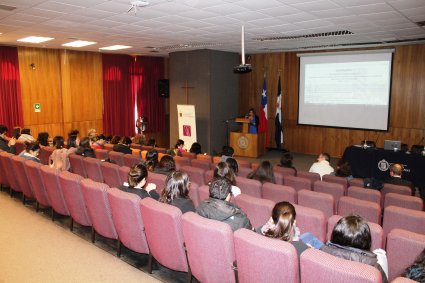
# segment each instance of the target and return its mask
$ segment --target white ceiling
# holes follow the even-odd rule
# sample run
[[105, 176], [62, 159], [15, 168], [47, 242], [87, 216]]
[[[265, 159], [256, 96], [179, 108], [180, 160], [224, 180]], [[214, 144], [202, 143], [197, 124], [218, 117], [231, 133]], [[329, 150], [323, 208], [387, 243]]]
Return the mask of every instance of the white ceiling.
[[[17, 39], [32, 35], [52, 37], [55, 39], [39, 45], [23, 44], [27, 46], [40, 46], [50, 48], [63, 48], [61, 44], [78, 39], [98, 42], [98, 44], [78, 49], [98, 52], [98, 48], [116, 44], [133, 46], [117, 53], [136, 54], [144, 54], [164, 56], [173, 51], [207, 48], [217, 50], [240, 52], [240, 27], [245, 24], [246, 46], [246, 53], [256, 53], [331, 45], [371, 43], [425, 39], [425, 28], [417, 26], [416, 22], [425, 21], [425, 0], [241, 0], [149, 0], [150, 6], [128, 13], [131, 0], [0, 0], [0, 4], [18, 7], [12, 11], [0, 10], [0, 45], [19, 45]], [[298, 39], [271, 41], [258, 41], [253, 38], [311, 34], [334, 31], [349, 30], [355, 34], [351, 35], [306, 39]], [[158, 48], [159, 53], [151, 53], [149, 46]], [[191, 47], [190, 44], [199, 44], [199, 47]], [[168, 49], [169, 45], [178, 48]], [[208, 47], [209, 43], [218, 45]]]

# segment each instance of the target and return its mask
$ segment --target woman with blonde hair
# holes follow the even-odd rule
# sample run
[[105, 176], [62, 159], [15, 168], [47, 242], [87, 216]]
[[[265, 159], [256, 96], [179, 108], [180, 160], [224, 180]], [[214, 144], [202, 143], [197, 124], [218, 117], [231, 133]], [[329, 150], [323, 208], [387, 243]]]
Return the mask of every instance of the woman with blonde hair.
[[166, 180], [164, 189], [161, 194], [159, 201], [165, 203], [172, 205], [179, 208], [183, 213], [190, 211], [195, 212], [195, 208], [193, 202], [188, 196], [189, 192], [189, 188], [190, 184], [188, 175], [185, 172], [175, 171], [168, 175]]

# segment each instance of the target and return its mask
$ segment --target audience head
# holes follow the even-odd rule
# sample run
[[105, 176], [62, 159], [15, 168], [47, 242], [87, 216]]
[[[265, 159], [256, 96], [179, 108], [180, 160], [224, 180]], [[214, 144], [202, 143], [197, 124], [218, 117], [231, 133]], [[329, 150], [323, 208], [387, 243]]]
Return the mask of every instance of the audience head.
[[232, 147], [228, 146], [223, 146], [222, 151], [222, 155], [226, 156], [233, 157], [234, 151], [234, 149]]
[[38, 141], [40, 145], [44, 146], [48, 146], [49, 145], [48, 141], [49, 137], [49, 134], [46, 132], [40, 132], [38, 135], [37, 141]]
[[178, 148], [183, 148], [184, 146], [184, 141], [180, 139], [178, 139], [175, 145], [176, 150]]
[[369, 251], [371, 247], [371, 237], [369, 225], [367, 223], [361, 216], [357, 215], [350, 215], [340, 219], [335, 226], [332, 232], [330, 240], [332, 243], [343, 246], [356, 248]]
[[5, 125], [0, 124], [0, 135], [2, 136], [7, 133], [8, 129]]
[[71, 136], [78, 136], [79, 134], [79, 130], [77, 129], [73, 129], [68, 133], [68, 137]]
[[230, 181], [232, 185], [235, 185], [236, 183], [236, 178], [234, 172], [230, 167], [227, 162], [219, 162], [216, 166], [214, 170], [213, 178], [220, 178], [218, 177], [226, 178]]
[[187, 198], [189, 193], [189, 178], [187, 174], [179, 171], [175, 171], [167, 176], [165, 183], [165, 187], [161, 194], [160, 201], [166, 203], [171, 203], [174, 199], [179, 198]]
[[293, 166], [293, 155], [291, 153], [287, 152], [283, 154], [280, 159], [280, 166], [290, 168], [294, 167]]
[[202, 152], [201, 148], [201, 144], [197, 142], [194, 142], [191, 147], [189, 151], [190, 152], [196, 154], [201, 154]]
[[88, 130], [87, 137], [89, 137], [91, 140], [96, 139], [97, 133], [95, 129], [93, 128], [92, 128]]
[[79, 132], [76, 130], [72, 130], [69, 134], [68, 132], [67, 148], [77, 148], [79, 146], [80, 140], [79, 141], [78, 135], [75, 131]]
[[152, 169], [156, 167], [158, 163], [158, 152], [156, 150], [152, 149], [153, 150], [148, 151], [146, 155], [146, 162], [147, 166], [151, 168]]
[[118, 144], [120, 142], [121, 138], [120, 136], [116, 135], [114, 136], [113, 136], [110, 142], [112, 144]]
[[237, 175], [239, 170], [238, 164], [236, 160], [233, 158], [228, 158], [227, 157], [226, 162], [233, 171], [235, 175]]
[[21, 128], [19, 127], [14, 127], [12, 133], [12, 137], [15, 137], [13, 138], [18, 139], [20, 137], [21, 133]]
[[140, 163], [136, 165], [131, 168], [128, 174], [128, 183], [130, 187], [136, 187], [139, 185], [140, 187], [144, 187], [146, 183], [146, 180], [148, 175], [148, 171], [145, 165]]
[[31, 135], [31, 130], [28, 128], [23, 128], [21, 131], [22, 136], [23, 134], [30, 135]]
[[162, 171], [166, 172], [170, 172], [175, 171], [175, 162], [172, 156], [168, 155], [164, 155], [161, 159], [158, 164], [158, 168], [162, 169]]
[[272, 211], [272, 218], [274, 226], [265, 231], [265, 236], [278, 239], [285, 241], [290, 241], [293, 239], [295, 226], [296, 212], [294, 206], [288, 202], [284, 201], [276, 204]]
[[248, 176], [248, 178], [257, 180], [261, 182], [262, 183], [268, 182], [275, 183], [275, 180], [272, 166], [270, 162], [268, 161], [263, 161], [254, 172], [251, 172]]
[[224, 200], [229, 200], [231, 195], [231, 189], [232, 185], [230, 181], [226, 178], [220, 177], [219, 178], [215, 178], [209, 185], [209, 189], [210, 197], [215, 199]]
[[335, 171], [335, 176], [342, 177], [347, 177], [352, 175], [351, 171], [351, 167], [348, 161], [346, 161], [342, 159], [340, 159], [337, 165], [337, 167]]
[[250, 108], [248, 112], [249, 112], [249, 115], [255, 115], [255, 109], [254, 108]]
[[318, 158], [318, 161], [326, 161], [330, 162], [330, 155], [327, 153], [321, 153]]
[[150, 138], [148, 141], [147, 146], [157, 147], [156, 146], [156, 140], [154, 138]]
[[26, 148], [25, 151], [33, 156], [37, 157], [39, 155], [40, 147], [38, 143], [39, 142], [28, 142], [29, 141], [25, 142], [25, 144]]
[[90, 138], [89, 137], [85, 137], [80, 141], [79, 146], [82, 148], [91, 148]]
[[130, 137], [126, 136], [122, 138], [121, 143], [127, 146], [130, 146], [132, 142]]
[[61, 136], [55, 136], [53, 139], [53, 146], [57, 149], [61, 149], [65, 146], [64, 142], [64, 138]]
[[390, 169], [390, 176], [397, 177], [401, 177], [403, 170], [404, 169], [402, 165], [397, 163], [395, 163], [391, 165], [389, 169]]
[[105, 141], [106, 143], [110, 143], [112, 139], [112, 135], [106, 135], [105, 137]]

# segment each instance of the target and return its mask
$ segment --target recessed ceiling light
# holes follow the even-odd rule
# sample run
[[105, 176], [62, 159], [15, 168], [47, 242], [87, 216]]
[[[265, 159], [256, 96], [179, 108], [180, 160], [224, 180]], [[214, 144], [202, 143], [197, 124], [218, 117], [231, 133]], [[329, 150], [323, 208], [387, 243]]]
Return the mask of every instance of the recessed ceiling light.
[[96, 44], [96, 42], [85, 41], [81, 40], [78, 40], [64, 44], [62, 44], [62, 46], [71, 47], [82, 47], [90, 45]]
[[119, 45], [115, 45], [111, 46], [98, 48], [101, 50], [118, 50], [132, 48], [131, 46]]
[[40, 43], [45, 42], [51, 40], [55, 39], [54, 38], [46, 37], [33, 36], [29, 36], [29, 37], [18, 39], [17, 41], [21, 42], [34, 43]]

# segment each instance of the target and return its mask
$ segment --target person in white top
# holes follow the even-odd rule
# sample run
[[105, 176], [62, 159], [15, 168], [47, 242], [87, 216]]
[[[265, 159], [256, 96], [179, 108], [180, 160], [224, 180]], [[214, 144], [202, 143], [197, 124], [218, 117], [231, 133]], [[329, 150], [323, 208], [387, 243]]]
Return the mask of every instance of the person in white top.
[[311, 166], [309, 172], [318, 173], [322, 179], [322, 176], [334, 172], [334, 168], [329, 164], [330, 160], [330, 155], [327, 153], [321, 153], [318, 157], [316, 162]]
[[23, 128], [21, 131], [21, 135], [19, 136], [18, 141], [27, 142], [34, 142], [36, 141], [34, 137], [31, 134], [31, 130], [28, 128]]

